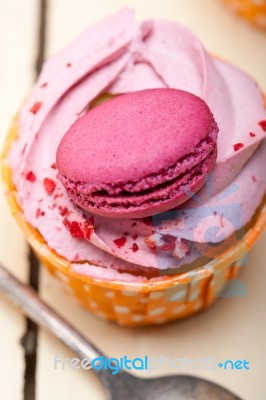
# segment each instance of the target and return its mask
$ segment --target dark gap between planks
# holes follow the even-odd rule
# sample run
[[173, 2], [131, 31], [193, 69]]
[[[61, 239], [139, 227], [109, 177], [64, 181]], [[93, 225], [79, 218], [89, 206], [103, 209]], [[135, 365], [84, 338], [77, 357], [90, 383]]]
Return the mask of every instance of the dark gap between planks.
[[[23, 400], [35, 400], [36, 396], [36, 374], [37, 356], [38, 334], [38, 327], [34, 322], [27, 318], [26, 323], [26, 330], [21, 340], [21, 343], [24, 349], [25, 366], [24, 375], [24, 379]], [[45, 56], [46, 33], [48, 0], [38, 0], [38, 23], [37, 44], [35, 66], [35, 77], [39, 75]], [[32, 288], [37, 291], [39, 290], [39, 277], [40, 265], [38, 260], [31, 248], [28, 251], [29, 273], [29, 283]]]

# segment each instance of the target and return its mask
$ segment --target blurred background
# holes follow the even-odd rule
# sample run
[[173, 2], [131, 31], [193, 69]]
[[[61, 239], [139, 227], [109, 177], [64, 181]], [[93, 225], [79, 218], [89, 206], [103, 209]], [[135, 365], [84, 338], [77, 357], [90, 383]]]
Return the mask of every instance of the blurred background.
[[[82, 310], [54, 280], [42, 269], [38, 272], [36, 262], [11, 216], [1, 190], [0, 197], [0, 260], [23, 281], [32, 283], [43, 298], [97, 344], [107, 355], [117, 357], [125, 355], [132, 357], [142, 356], [193, 357], [224, 359], [248, 359], [252, 368], [248, 371], [197, 370], [192, 373], [213, 380], [233, 391], [245, 400], [266, 400], [266, 389], [264, 383], [266, 368], [264, 358], [266, 351], [266, 317], [264, 308], [266, 275], [265, 268], [265, 235], [252, 251], [247, 264], [241, 274], [241, 280], [247, 285], [248, 293], [245, 298], [219, 299], [215, 305], [205, 313], [184, 321], [151, 328], [132, 329], [118, 327], [114, 324], [99, 320]], [[230, 13], [221, 0], [97, 0], [0, 0], [0, 48], [1, 52], [0, 75], [0, 145], [1, 149], [12, 117], [20, 107], [37, 75], [43, 60], [64, 46], [89, 25], [125, 6], [134, 7], [138, 19], [149, 18], [165, 18], [180, 22], [191, 28], [200, 38], [209, 51], [239, 66], [256, 79], [263, 90], [266, 91], [266, 33], [253, 27]], [[60, 371], [54, 369], [54, 358], [57, 353], [70, 358], [70, 353], [49, 334], [33, 325], [12, 305], [0, 295], [0, 400], [41, 400], [62, 398], [67, 399], [104, 399], [103, 391], [92, 372], [70, 370]], [[167, 365], [162, 371], [154, 371], [152, 375], [169, 374]], [[181, 373], [191, 373], [183, 368]]]

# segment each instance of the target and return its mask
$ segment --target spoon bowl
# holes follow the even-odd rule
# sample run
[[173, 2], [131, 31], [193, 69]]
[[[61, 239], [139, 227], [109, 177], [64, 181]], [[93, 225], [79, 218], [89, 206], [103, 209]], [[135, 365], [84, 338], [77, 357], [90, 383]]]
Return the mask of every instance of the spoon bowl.
[[216, 384], [196, 377], [179, 375], [177, 376], [167, 376], [145, 379], [138, 378], [128, 373], [123, 372], [108, 380], [108, 400], [122, 400], [126, 399], [135, 400], [239, 400], [241, 399], [227, 390]]

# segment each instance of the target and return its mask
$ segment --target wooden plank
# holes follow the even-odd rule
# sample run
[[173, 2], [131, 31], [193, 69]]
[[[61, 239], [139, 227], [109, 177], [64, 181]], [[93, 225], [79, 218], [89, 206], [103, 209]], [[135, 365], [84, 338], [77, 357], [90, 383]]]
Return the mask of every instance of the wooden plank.
[[[7, 0], [1, 0], [0, 46], [2, 55], [0, 66], [1, 92], [0, 149], [2, 147], [11, 119], [21, 105], [33, 81], [33, 68], [35, 55], [37, 2], [33, 0], [26, 0], [22, 2], [11, 2]], [[0, 295], [0, 398], [7, 400], [18, 400], [23, 399], [24, 375], [24, 352], [20, 340], [25, 331], [25, 317], [6, 299]], [[28, 274], [28, 263], [27, 259], [28, 247], [19, 229], [11, 216], [3, 195], [3, 191], [1, 186], [0, 197], [0, 261], [8, 267], [19, 278], [26, 281]]]
[[[146, 328], [138, 330], [121, 328], [113, 324], [96, 319], [71, 301], [68, 295], [62, 291], [61, 286], [49, 276], [46, 271], [42, 271], [41, 288], [41, 296], [71, 322], [85, 335], [92, 340], [108, 355], [118, 357], [125, 355], [132, 357], [148, 355], [152, 357], [213, 357], [217, 360], [246, 358], [251, 361], [253, 368], [249, 371], [229, 374], [217, 368], [213, 370], [204, 369], [192, 371], [184, 368], [176, 372], [195, 374], [215, 381], [225, 386], [247, 400], [260, 399], [265, 398], [263, 379], [266, 371], [262, 367], [262, 355], [266, 350], [265, 334], [264, 285], [266, 277], [263, 258], [266, 241], [264, 237], [253, 251], [248, 265], [244, 270], [241, 278], [246, 282], [249, 291], [247, 297], [236, 299], [220, 299], [215, 306], [203, 314], [185, 321], [155, 328]], [[265, 61], [262, 57], [265, 45], [265, 35], [238, 21], [227, 12], [219, 1], [207, 0], [164, 0], [147, 0], [140, 2], [125, 0], [95, 2], [91, 0], [75, 0], [75, 6], [71, 0], [51, 0], [49, 7], [48, 56], [66, 44], [86, 26], [124, 6], [136, 7], [138, 18], [156, 17], [173, 19], [189, 26], [204, 40], [206, 46], [213, 52], [241, 66], [257, 78], [266, 91]], [[54, 369], [54, 358], [57, 353], [65, 357], [71, 357], [69, 352], [46, 332], [41, 330], [39, 340], [38, 359], [37, 400], [55, 399], [59, 397], [69, 399], [77, 396], [81, 399], [90, 398], [100, 400], [104, 398], [98, 382], [91, 371], [85, 373], [68, 369], [60, 371]], [[174, 373], [166, 364], [163, 369], [155, 371], [151, 375]]]

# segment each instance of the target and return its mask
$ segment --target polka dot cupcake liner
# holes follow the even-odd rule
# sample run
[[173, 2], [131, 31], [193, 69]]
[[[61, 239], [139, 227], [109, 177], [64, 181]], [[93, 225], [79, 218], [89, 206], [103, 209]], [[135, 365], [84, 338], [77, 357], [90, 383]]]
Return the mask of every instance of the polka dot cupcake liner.
[[253, 24], [262, 29], [266, 30], [266, 0], [224, 0], [227, 5], [231, 8], [233, 12], [242, 17], [246, 19]]
[[17, 136], [17, 117], [13, 123], [7, 138], [2, 158], [2, 173], [7, 199], [13, 214], [28, 241], [43, 264], [47, 267], [51, 274], [61, 282], [66, 293], [99, 318], [114, 321], [123, 326], [134, 326], [163, 324], [167, 322], [188, 317], [207, 308], [222, 294], [225, 287], [230, 283], [234, 283], [243, 263], [243, 259], [266, 227], [266, 204], [262, 205], [253, 225], [237, 243], [216, 259], [191, 271], [154, 279], [149, 279], [142, 282], [127, 283], [118, 281], [107, 281], [96, 279], [86, 276], [79, 275], [72, 271], [70, 262], [59, 255], [47, 245], [40, 232], [25, 220], [23, 213], [16, 200], [16, 189], [12, 179], [12, 174], [8, 159], [8, 154], [12, 144]]

